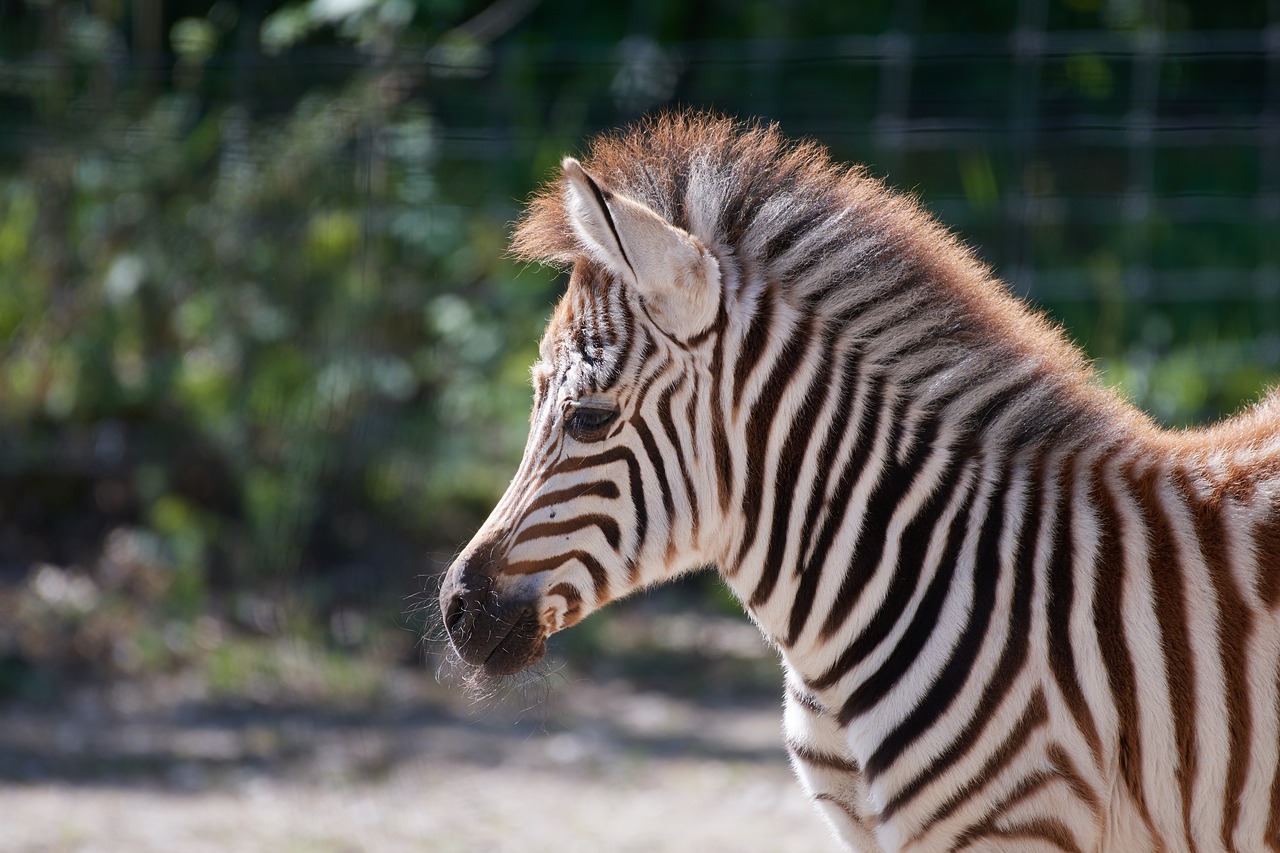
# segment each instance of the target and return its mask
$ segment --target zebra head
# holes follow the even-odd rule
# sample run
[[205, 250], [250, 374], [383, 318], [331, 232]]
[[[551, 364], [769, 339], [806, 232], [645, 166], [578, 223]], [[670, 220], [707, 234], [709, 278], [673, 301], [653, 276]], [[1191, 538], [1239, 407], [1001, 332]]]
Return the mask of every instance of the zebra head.
[[577, 250], [568, 289], [548, 325], [533, 372], [534, 400], [529, 438], [519, 470], [490, 517], [446, 573], [439, 600], [449, 637], [462, 659], [491, 675], [511, 674], [543, 658], [547, 637], [629, 591], [711, 562], [712, 521], [704, 512], [719, 505], [707, 494], [717, 481], [707, 453], [697, 453], [691, 413], [706, 409], [711, 391], [709, 345], [721, 311], [720, 265], [705, 244], [646, 205], [607, 189], [571, 157], [563, 161], [562, 199]]

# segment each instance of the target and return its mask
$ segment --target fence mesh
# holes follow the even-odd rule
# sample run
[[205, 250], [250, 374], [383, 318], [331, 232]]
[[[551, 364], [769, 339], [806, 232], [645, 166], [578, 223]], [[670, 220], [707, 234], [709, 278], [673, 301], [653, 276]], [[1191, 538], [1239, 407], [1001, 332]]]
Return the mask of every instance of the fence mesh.
[[[889, 29], [874, 35], [825, 35], [809, 21], [803, 35], [788, 35], [783, 4], [777, 36], [739, 40], [676, 40], [638, 33], [619, 43], [565, 42], [526, 47], [517, 55], [495, 52], [495, 80], [507, 65], [533, 69], [535, 102], [512, 109], [500, 84], [455, 105], [447, 86], [441, 91], [445, 151], [459, 162], [541, 158], [549, 169], [547, 129], [563, 141], [578, 141], [565, 129], [566, 91], [575, 91], [571, 114], [582, 126], [604, 127], [658, 106], [689, 105], [778, 121], [787, 133], [821, 139], [840, 159], [863, 162], [893, 185], [916, 193], [985, 258], [1014, 289], [1057, 315], [1127, 390], [1162, 417], [1186, 420], [1173, 401], [1150, 396], [1148, 370], [1176, 349], [1203, 371], [1211, 388], [1233, 384], [1232, 367], [1247, 362], [1273, 374], [1280, 365], [1280, 2], [1244, 4], [1234, 13], [1216, 16], [1216, 28], [1195, 28], [1197, 9], [1168, 4], [1164, 14], [1123, 29], [1081, 29], [1071, 10], [1093, 5], [1027, 0], [1008, 5], [1008, 19], [979, 32], [947, 31], [930, 5], [916, 0], [896, 4]], [[1211, 416], [1258, 391], [1223, 395], [1198, 408], [1193, 419]], [[1125, 3], [1109, 3], [1112, 16], [1126, 15]], [[1163, 383], [1192, 381], [1180, 372]]]

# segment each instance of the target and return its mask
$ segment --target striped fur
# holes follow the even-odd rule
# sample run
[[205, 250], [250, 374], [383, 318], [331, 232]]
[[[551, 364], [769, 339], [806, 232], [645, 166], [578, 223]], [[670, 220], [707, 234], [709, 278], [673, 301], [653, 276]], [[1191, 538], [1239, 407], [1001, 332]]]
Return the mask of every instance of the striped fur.
[[526, 456], [505, 497], [446, 577], [441, 607], [462, 658], [495, 672], [512, 671], [542, 656], [545, 637], [630, 591], [709, 564], [716, 567], [781, 654], [786, 672], [785, 733], [797, 775], [839, 837], [855, 851], [1280, 851], [1280, 395], [1209, 430], [1166, 432], [1096, 383], [1078, 352], [1052, 327], [1010, 297], [971, 254], [911, 202], [857, 170], [833, 165], [817, 145], [788, 143], [774, 130], [703, 116], [672, 115], [604, 139], [534, 201], [514, 240], [516, 254], [571, 268], [568, 290], [549, 323], [534, 373], [535, 399]]

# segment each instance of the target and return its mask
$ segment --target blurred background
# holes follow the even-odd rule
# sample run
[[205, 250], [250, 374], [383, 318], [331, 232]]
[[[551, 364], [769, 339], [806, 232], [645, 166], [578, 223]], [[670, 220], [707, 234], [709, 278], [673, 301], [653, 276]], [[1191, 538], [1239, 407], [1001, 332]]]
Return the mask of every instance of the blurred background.
[[415, 0], [0, 0], [0, 849], [653, 850], [830, 849], [788, 775], [778, 736], [778, 666], [713, 577], [701, 578], [617, 606], [561, 637], [544, 672], [502, 696], [473, 704], [442, 679], [433, 625], [435, 579], [500, 494], [523, 448], [536, 339], [563, 282], [503, 258], [508, 230], [524, 198], [591, 135], [663, 108], [685, 105], [774, 121], [913, 193], [1089, 352], [1104, 379], [1168, 425], [1199, 424], [1245, 405], [1280, 377], [1280, 0], [868, 0], [649, 0], [645, 2]]

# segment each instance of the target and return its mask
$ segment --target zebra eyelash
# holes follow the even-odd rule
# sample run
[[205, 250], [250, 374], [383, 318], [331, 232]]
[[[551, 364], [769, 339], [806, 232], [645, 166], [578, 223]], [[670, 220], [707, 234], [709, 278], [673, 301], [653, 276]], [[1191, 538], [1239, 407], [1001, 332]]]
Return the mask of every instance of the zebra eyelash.
[[612, 403], [593, 401], [576, 401], [566, 404], [563, 419], [565, 431], [576, 440], [583, 442], [594, 442], [603, 439], [620, 414], [618, 407]]

